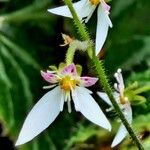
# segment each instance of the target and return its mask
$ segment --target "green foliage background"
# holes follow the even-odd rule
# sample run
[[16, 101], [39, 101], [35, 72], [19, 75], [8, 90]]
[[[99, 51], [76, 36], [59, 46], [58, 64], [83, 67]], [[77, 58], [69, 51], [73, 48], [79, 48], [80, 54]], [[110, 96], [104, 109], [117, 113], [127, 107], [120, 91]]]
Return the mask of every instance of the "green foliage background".
[[[2, 0], [0, 3], [0, 120], [3, 126], [3, 136], [9, 136], [14, 143], [18, 135], [24, 120], [28, 112], [37, 101], [45, 92], [41, 87], [45, 84], [40, 75], [40, 69], [46, 69], [48, 65], [58, 64], [64, 60], [66, 49], [59, 46], [62, 42], [61, 33], [65, 32], [77, 38], [76, 31], [74, 30], [72, 20], [52, 15], [47, 12], [47, 8], [55, 7], [64, 3], [62, 1], [42, 0], [28, 0], [24, 1], [18, 0]], [[136, 81], [138, 81], [139, 85], [146, 85], [150, 84], [150, 21], [149, 12], [150, 0], [145, 0], [141, 1], [137, 0], [115, 0], [110, 2], [111, 6], [111, 16], [114, 27], [110, 29], [108, 37], [104, 47], [105, 56], [103, 61], [108, 75], [113, 81], [113, 75], [117, 68], [123, 68], [125, 79], [127, 85]], [[115, 123], [113, 115], [108, 113], [108, 116], [112, 121], [114, 129], [113, 133], [109, 133], [88, 122], [76, 112], [69, 114], [66, 109], [47, 130], [31, 142], [17, 148], [19, 150], [62, 150], [109, 150], [111, 142], [117, 130], [118, 125]], [[150, 91], [143, 94], [147, 100], [144, 104], [133, 107], [134, 115], [134, 119], [133, 126], [141, 138], [146, 150], [150, 150], [150, 116], [149, 112], [150, 108]], [[114, 149], [126, 150], [131, 149], [135, 150], [133, 143], [129, 138], [120, 145]], [[92, 36], [94, 39], [95, 35], [96, 19], [96, 15], [95, 14], [87, 25]], [[83, 63], [79, 57], [84, 57], [77, 54], [75, 61], [78, 62]], [[107, 107], [97, 98], [98, 101], [103, 109]]]

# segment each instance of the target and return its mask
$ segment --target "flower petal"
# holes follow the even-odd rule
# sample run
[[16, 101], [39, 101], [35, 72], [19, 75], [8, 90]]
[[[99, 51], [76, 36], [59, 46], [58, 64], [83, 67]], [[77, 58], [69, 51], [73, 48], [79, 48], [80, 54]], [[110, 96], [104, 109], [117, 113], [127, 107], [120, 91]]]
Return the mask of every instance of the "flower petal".
[[51, 8], [53, 9], [48, 9], [48, 12], [58, 15], [65, 16], [63, 17], [68, 17], [72, 18], [72, 17], [71, 13], [68, 7], [66, 6], [59, 6], [61, 7]]
[[[124, 125], [122, 123], [112, 143], [111, 147], [114, 147], [120, 143], [126, 136], [128, 132], [127, 131]], [[123, 112], [125, 116], [125, 117], [129, 123], [130, 125], [132, 122], [132, 111], [131, 106], [129, 102], [125, 103], [127, 104], [121, 105], [122, 110], [123, 108]]]
[[[82, 21], [82, 18], [87, 17], [90, 13], [91, 8], [88, 4], [87, 6], [89, 7], [85, 7], [86, 5], [87, 0], [80, 0], [80, 1], [73, 4], [73, 6], [78, 15], [78, 16]], [[50, 9], [48, 9], [48, 11], [54, 14], [66, 17], [68, 17], [72, 18], [72, 15], [68, 7], [69, 6], [63, 6], [59, 7]]]
[[98, 80], [98, 78], [88, 77], [80, 77], [80, 85], [85, 87], [89, 87], [95, 84]]
[[127, 133], [127, 131], [123, 124], [122, 123], [112, 143], [111, 147], [115, 147], [117, 145], [126, 137]]
[[[85, 90], [85, 88], [80, 87], [76, 87], [76, 90], [77, 96], [79, 100], [78, 103], [79, 101], [79, 106], [80, 110], [79, 110], [87, 119], [96, 124], [110, 131], [111, 130], [111, 126], [108, 120], [97, 103], [95, 101], [91, 95]], [[76, 103], [75, 99], [74, 102], [75, 103]]]
[[110, 9], [110, 6], [103, 0], [101, 0], [101, 4], [103, 8], [105, 11], [105, 12], [109, 13]]
[[48, 72], [41, 71], [41, 75], [44, 79], [45, 80], [48, 82], [53, 84], [58, 82], [57, 79], [56, 75], [52, 73]]
[[78, 111], [80, 111], [79, 99], [75, 90], [72, 90], [71, 93], [72, 98], [75, 106], [75, 110]]
[[16, 143], [16, 146], [23, 144], [31, 140], [39, 134], [49, 126], [55, 119], [58, 115], [60, 111], [60, 102], [61, 92], [59, 87], [56, 87], [51, 91], [45, 94], [37, 103], [30, 112], [27, 117], [20, 132], [19, 137]]
[[109, 105], [112, 106], [112, 104], [107, 94], [103, 92], [97, 92], [98, 96]]
[[70, 65], [66, 67], [65, 67], [61, 73], [62, 74], [76, 75], [77, 75], [76, 67], [75, 64], [72, 64]]
[[103, 45], [106, 39], [108, 33], [108, 29], [111, 24], [109, 23], [111, 22], [108, 16], [108, 13], [107, 15], [102, 6], [103, 5], [99, 5], [97, 13], [98, 19], [97, 24], [96, 39], [96, 55], [99, 53], [102, 48]]
[[94, 93], [90, 90], [84, 87], [81, 88], [85, 90], [83, 91], [85, 91], [90, 94]]
[[123, 112], [127, 120], [131, 125], [132, 122], [132, 110], [131, 106], [129, 102], [125, 102], [127, 103], [123, 105]]
[[[98, 96], [103, 100], [109, 105], [112, 106], [112, 104], [107, 94], [103, 92], [97, 92]], [[119, 93], [115, 92], [114, 91], [113, 95], [117, 103], [119, 103], [119, 95], [120, 97]]]
[[110, 6], [107, 4], [106, 3], [104, 0], [102, 3], [101, 1], [101, 5], [105, 13], [106, 20], [110, 27], [112, 28], [113, 26], [111, 21], [109, 17], [110, 11], [109, 13], [110, 9]]
[[[90, 8], [89, 10], [86, 6], [87, 12], [87, 16], [86, 14], [87, 17], [85, 19], [85, 23], [87, 23], [90, 19], [94, 12], [96, 8], [97, 7], [93, 5], [91, 10]], [[86, 15], [85, 11], [84, 12]], [[91, 7], [91, 6], [90, 5], [90, 7]]]
[[95, 5], [91, 5], [91, 2], [88, 0], [86, 0], [86, 1], [81, 10], [79, 15], [78, 16], [85, 19], [82, 19], [86, 21], [84, 22], [87, 23], [91, 17], [94, 12], [96, 8], [96, 6]]

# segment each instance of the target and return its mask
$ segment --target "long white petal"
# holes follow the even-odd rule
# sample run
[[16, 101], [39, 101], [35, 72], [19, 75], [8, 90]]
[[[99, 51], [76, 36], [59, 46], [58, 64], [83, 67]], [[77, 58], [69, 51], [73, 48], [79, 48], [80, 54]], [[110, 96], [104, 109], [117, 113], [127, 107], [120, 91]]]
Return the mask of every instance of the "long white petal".
[[107, 15], [102, 6], [103, 5], [99, 5], [97, 13], [97, 17], [98, 17], [97, 21], [97, 25], [96, 38], [96, 55], [99, 53], [102, 48], [107, 36], [108, 32], [109, 25], [110, 26], [112, 26], [111, 22], [109, 18], [108, 13]]
[[[91, 11], [91, 7], [92, 7], [91, 5], [87, 5], [89, 7], [86, 7], [86, 6], [87, 0], [80, 0], [80, 1], [73, 4], [73, 6], [78, 15], [79, 18], [81, 19], [88, 16], [89, 15]], [[51, 8], [53, 9], [48, 9], [48, 11], [54, 14], [66, 17], [68, 17], [72, 18], [72, 15], [68, 7], [66, 6], [60, 6], [62, 7]]]
[[107, 23], [108, 23], [110, 28], [114, 27], [113, 26], [113, 25], [109, 17], [109, 14], [105, 13], [106, 17], [105, 15], [106, 19]]
[[91, 95], [87, 92], [88, 91], [84, 89], [86, 88], [78, 87], [76, 89], [77, 96], [79, 100], [79, 106], [80, 110], [79, 110], [87, 119], [96, 124], [110, 131], [111, 130], [111, 126], [108, 120], [97, 103], [95, 101]]
[[96, 5], [95, 8], [91, 9], [88, 15], [87, 16], [86, 20], [85, 18], [85, 23], [87, 23], [90, 19], [94, 12], [96, 8]]
[[[78, 16], [81, 16], [82, 18], [85, 18], [84, 20], [85, 20], [85, 23], [87, 23], [91, 17], [94, 12], [96, 8], [96, 6], [95, 5], [91, 5], [91, 2], [89, 0], [86, 0], [86, 2], [81, 10], [80, 14]], [[81, 15], [80, 15], [81, 14]], [[86, 18], [85, 17], [86, 17]]]
[[48, 12], [58, 15], [66, 17], [68, 17], [72, 18], [71, 12], [70, 11], [68, 7], [66, 6], [59, 6], [61, 7], [51, 8], [53, 9], [48, 9]]
[[87, 93], [91, 94], [94, 93], [90, 90], [84, 87], [81, 88], [84, 89]]
[[27, 117], [24, 123], [20, 133], [18, 139], [16, 143], [16, 146], [23, 144], [31, 140], [39, 134], [49, 126], [55, 119], [58, 115], [60, 111], [60, 100], [61, 92], [59, 87], [56, 87], [51, 91], [45, 94], [37, 103], [30, 112]]
[[[111, 147], [114, 147], [120, 143], [126, 136], [128, 132], [127, 131], [124, 125], [122, 123], [112, 143]], [[122, 105], [123, 112], [125, 116], [125, 117], [129, 123], [130, 125], [132, 122], [132, 111], [131, 106], [129, 102], [125, 103], [127, 104]]]
[[123, 112], [127, 120], [131, 125], [132, 122], [132, 118], [133, 120], [132, 115], [132, 109], [130, 103], [131, 102], [126, 102], [126, 104], [124, 106], [124, 112]]
[[122, 123], [112, 143], [111, 147], [115, 147], [117, 145], [126, 137], [127, 133], [127, 131], [123, 124]]
[[[98, 96], [109, 105], [112, 106], [112, 104], [107, 94], [103, 92], [97, 92]], [[119, 93], [115, 92], [114, 91], [113, 95], [117, 103], [119, 103]]]
[[111, 28], [113, 27], [112, 23], [109, 17], [110, 12], [109, 12], [110, 10], [110, 6], [107, 4], [105, 4], [107, 3], [103, 0], [101, 1], [101, 5], [104, 11], [106, 16], [106, 20]]
[[98, 96], [109, 105], [112, 106], [112, 104], [107, 94], [103, 92], [97, 92]]

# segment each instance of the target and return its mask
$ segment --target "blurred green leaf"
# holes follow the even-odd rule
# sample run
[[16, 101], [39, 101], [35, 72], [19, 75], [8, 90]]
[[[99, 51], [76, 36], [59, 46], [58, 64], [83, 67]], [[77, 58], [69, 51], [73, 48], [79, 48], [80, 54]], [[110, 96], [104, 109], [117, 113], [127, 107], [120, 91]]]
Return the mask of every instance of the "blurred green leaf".
[[12, 84], [8, 76], [7, 75], [4, 64], [1, 57], [0, 58], [0, 79], [6, 84], [8, 88], [11, 88]]
[[36, 69], [39, 69], [40, 68], [36, 61], [22, 48], [20, 47], [5, 36], [4, 35], [0, 35], [0, 39], [3, 43], [5, 45], [9, 47], [13, 54], [14, 54], [18, 57], [24, 62], [32, 66]]
[[140, 83], [142, 85], [150, 85], [150, 69], [146, 70], [145, 70], [138, 73], [132, 72], [130, 76], [128, 77], [127, 82], [130, 83], [135, 82], [133, 81], [138, 81], [138, 83]]
[[4, 126], [5, 124], [7, 128], [7, 132], [11, 130], [12, 126], [13, 126], [15, 121], [14, 116], [14, 107], [12, 98], [10, 90], [12, 90], [8, 87], [7, 86], [0, 78], [0, 84], [1, 88], [0, 93], [0, 118], [4, 124]]
[[121, 68], [125, 69], [123, 70], [128, 70], [132, 68], [134, 66], [139, 64], [143, 61], [145, 61], [148, 65], [150, 62], [150, 37], [139, 37], [136, 39], [143, 41], [143, 46], [139, 51], [135, 51], [135, 52], [131, 57], [127, 58], [125, 62], [121, 65]]
[[112, 16], [115, 17], [119, 16], [122, 11], [123, 11], [134, 3], [136, 0], [124, 0], [126, 1], [120, 0], [116, 0], [115, 3], [114, 8], [113, 6]]
[[30, 89], [29, 82], [27, 78], [23, 72], [21, 68], [17, 63], [14, 58], [13, 58], [5, 47], [2, 47], [1, 50], [1, 52], [5, 58], [9, 60], [11, 65], [12, 65], [12, 66], [17, 72], [18, 76], [20, 79], [22, 83], [22, 88], [25, 94], [27, 102], [27, 104], [26, 108], [30, 108], [29, 107], [32, 103], [32, 95], [30, 91]]

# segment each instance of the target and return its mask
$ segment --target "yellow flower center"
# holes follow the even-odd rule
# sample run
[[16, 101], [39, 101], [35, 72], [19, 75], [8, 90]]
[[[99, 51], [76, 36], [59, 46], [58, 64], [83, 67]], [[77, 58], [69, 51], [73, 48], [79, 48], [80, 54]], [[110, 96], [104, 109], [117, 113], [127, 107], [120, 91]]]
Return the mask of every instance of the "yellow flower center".
[[92, 3], [90, 4], [97, 6], [100, 2], [100, 0], [88, 0]]
[[66, 91], [70, 91], [70, 90], [75, 88], [78, 83], [78, 81], [74, 79], [71, 78], [71, 76], [66, 76], [62, 78], [62, 80], [61, 78], [59, 82], [60, 84], [61, 89], [65, 90]]

